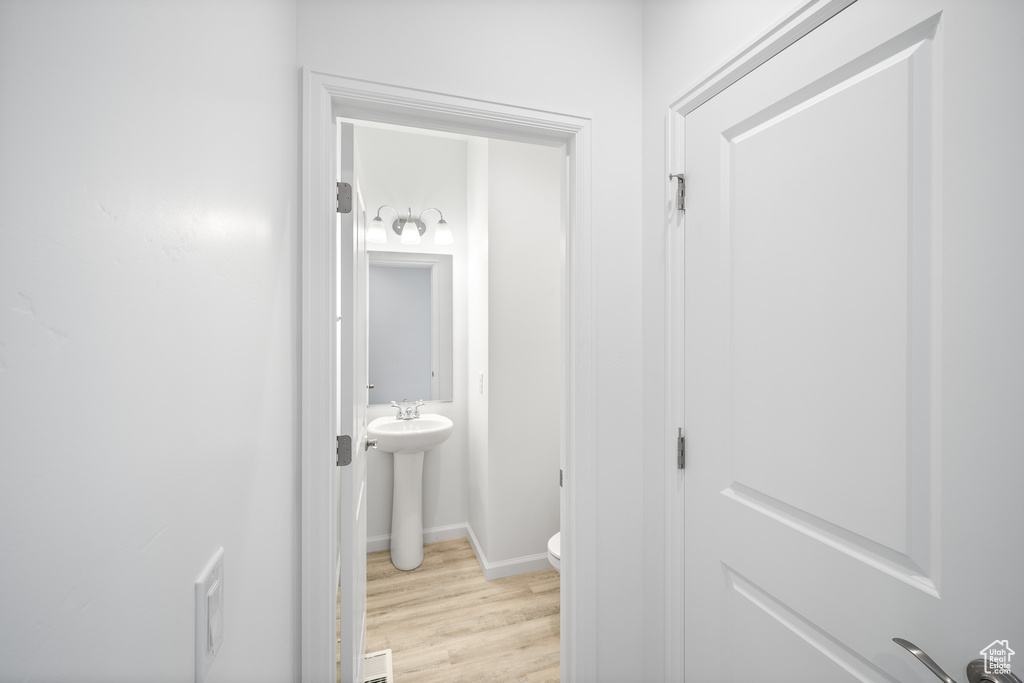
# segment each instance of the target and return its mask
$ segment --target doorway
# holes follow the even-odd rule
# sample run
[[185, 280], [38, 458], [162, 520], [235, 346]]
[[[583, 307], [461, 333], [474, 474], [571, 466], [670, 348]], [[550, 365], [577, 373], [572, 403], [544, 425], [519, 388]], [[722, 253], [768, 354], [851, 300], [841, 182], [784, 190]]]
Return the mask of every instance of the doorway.
[[[595, 653], [595, 475], [593, 464], [577, 454], [588, 452], [594, 442], [594, 373], [590, 343], [592, 336], [589, 218], [590, 172], [590, 121], [583, 118], [394, 87], [308, 71], [304, 75], [302, 270], [303, 321], [302, 360], [302, 659], [304, 680], [333, 681], [335, 674], [336, 581], [338, 520], [335, 515], [334, 464], [336, 401], [332, 391], [335, 308], [334, 277], [336, 191], [333, 185], [335, 119], [343, 117], [548, 145], [566, 146], [566, 213], [564, 223], [564, 411], [564, 514], [562, 519], [561, 676], [566, 679], [591, 677]], [[364, 446], [365, 432], [356, 424], [351, 435], [355, 453]]]
[[[395, 419], [394, 401], [426, 399], [419, 412], [447, 417], [455, 425], [451, 435], [423, 456], [421, 492], [423, 565], [392, 567], [392, 514], [396, 482], [395, 456], [381, 449], [354, 453], [352, 470], [366, 469], [365, 481], [349, 484], [354, 496], [363, 490], [367, 553], [366, 651], [392, 650], [396, 678], [442, 668], [454, 679], [490, 669], [558, 679], [559, 575], [551, 566], [544, 548], [560, 528], [560, 484], [564, 359], [562, 303], [565, 145], [541, 145], [342, 118], [338, 138], [353, 145], [338, 156], [353, 157], [354, 210], [365, 204], [366, 217], [355, 216], [353, 226], [368, 225], [366, 244], [368, 268], [368, 330], [362, 317], [353, 322], [359, 341], [368, 338], [367, 358], [354, 361], [368, 367], [366, 396], [356, 387], [357, 399], [366, 403], [365, 422]], [[413, 228], [422, 215], [423, 231], [407, 245], [400, 230]]]

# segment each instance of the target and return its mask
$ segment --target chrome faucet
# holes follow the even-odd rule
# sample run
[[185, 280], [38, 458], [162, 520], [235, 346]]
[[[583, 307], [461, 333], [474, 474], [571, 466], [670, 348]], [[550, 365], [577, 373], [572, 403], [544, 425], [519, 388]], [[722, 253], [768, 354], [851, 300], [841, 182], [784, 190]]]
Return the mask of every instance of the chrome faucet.
[[404, 399], [400, 404], [394, 401], [390, 401], [390, 406], [397, 409], [396, 419], [405, 420], [415, 419], [420, 417], [419, 411], [419, 407], [425, 405], [425, 401], [420, 400], [410, 407], [408, 399]]

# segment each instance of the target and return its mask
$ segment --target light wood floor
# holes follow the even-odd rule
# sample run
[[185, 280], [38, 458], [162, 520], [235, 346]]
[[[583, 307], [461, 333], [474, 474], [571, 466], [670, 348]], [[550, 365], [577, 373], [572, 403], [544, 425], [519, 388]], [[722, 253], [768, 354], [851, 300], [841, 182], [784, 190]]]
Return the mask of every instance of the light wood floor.
[[426, 544], [423, 564], [414, 571], [399, 571], [391, 564], [389, 550], [367, 554], [367, 652], [392, 648], [395, 683], [497, 681], [558, 682], [559, 672], [559, 574], [553, 568], [486, 582], [467, 538]]

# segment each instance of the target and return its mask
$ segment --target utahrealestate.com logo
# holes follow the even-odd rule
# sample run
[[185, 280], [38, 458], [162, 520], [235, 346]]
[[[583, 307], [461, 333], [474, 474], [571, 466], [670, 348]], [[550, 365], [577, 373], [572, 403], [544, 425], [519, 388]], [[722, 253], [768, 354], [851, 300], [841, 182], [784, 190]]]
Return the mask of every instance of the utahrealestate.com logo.
[[1016, 653], [1010, 648], [1007, 640], [996, 640], [979, 652], [984, 659], [984, 673], [989, 674], [1011, 674], [1011, 657]]

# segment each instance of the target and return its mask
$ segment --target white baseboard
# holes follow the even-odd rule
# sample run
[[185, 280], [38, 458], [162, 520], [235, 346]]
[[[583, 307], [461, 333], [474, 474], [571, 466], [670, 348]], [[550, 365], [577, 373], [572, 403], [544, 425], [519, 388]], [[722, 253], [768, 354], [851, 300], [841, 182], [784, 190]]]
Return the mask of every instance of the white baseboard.
[[467, 523], [466, 527], [472, 547], [483, 572], [486, 580], [491, 580], [541, 570], [551, 567], [546, 552], [541, 554], [526, 556], [493, 562], [488, 561], [471, 527]]
[[[423, 530], [424, 543], [428, 543], [465, 537], [468, 535], [468, 526], [465, 524], [450, 525], [435, 527]], [[390, 534], [386, 534], [367, 538], [367, 552], [373, 552], [390, 549]]]
[[[494, 562], [488, 562], [470, 525], [466, 523], [434, 527], [423, 531], [424, 543], [428, 543], [459, 538], [468, 537], [486, 581], [545, 569], [551, 567], [546, 553], [515, 558]], [[390, 534], [367, 537], [367, 553], [390, 549]]]

